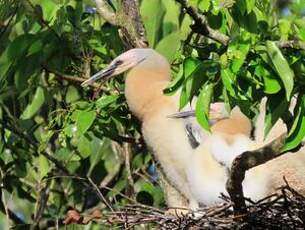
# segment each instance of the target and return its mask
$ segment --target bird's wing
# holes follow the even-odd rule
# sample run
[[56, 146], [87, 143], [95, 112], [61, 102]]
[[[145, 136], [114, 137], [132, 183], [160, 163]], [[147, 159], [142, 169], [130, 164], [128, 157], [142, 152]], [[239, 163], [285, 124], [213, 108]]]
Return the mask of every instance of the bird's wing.
[[[197, 121], [195, 116], [195, 112], [191, 107], [187, 107], [185, 110], [171, 115], [168, 117], [175, 119], [182, 119], [184, 120], [186, 133], [187, 136], [190, 144], [194, 149], [198, 147], [204, 138], [204, 137], [208, 135], [208, 131], [204, 130]], [[211, 126], [220, 119], [222, 119], [228, 116], [226, 110], [225, 112], [224, 103], [213, 103], [210, 108], [210, 112], [209, 116], [210, 118], [209, 122]]]
[[185, 122], [185, 128], [188, 139], [190, 144], [193, 149], [197, 148], [200, 144], [204, 136], [207, 135], [206, 131], [202, 129], [198, 123], [195, 118], [189, 118], [184, 120]]

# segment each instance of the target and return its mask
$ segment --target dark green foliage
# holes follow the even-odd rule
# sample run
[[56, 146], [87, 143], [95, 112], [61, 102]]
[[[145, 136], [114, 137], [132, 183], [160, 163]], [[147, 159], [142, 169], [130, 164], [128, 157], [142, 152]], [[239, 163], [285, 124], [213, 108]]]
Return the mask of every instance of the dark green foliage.
[[[0, 0], [0, 163], [2, 190], [2, 201], [14, 202], [8, 207], [20, 215], [24, 223], [33, 223], [37, 217], [48, 220], [63, 219], [69, 207], [85, 212], [92, 206], [104, 207], [88, 177], [101, 188], [101, 193], [117, 208], [129, 202], [129, 196], [141, 203], [160, 207], [165, 205], [161, 189], [150, 176], [147, 169], [153, 163], [140, 136], [140, 124], [130, 113], [125, 102], [123, 91], [123, 77], [109, 81], [101, 88], [84, 89], [80, 87], [80, 82], [101, 69], [124, 49], [116, 27], [111, 25], [92, 12], [94, 2], [90, 0], [50, 0], [46, 1], [30, 0]], [[264, 95], [268, 97], [268, 113], [266, 119], [266, 134], [279, 117], [284, 117], [288, 110], [287, 101], [297, 93], [297, 104], [285, 150], [295, 148], [305, 135], [304, 102], [305, 53], [301, 46], [281, 47], [278, 41], [297, 40], [305, 43], [304, 3], [300, 1], [293, 1], [285, 6], [275, 7], [275, 1], [260, 0], [256, 1], [193, 0], [189, 3], [206, 16], [211, 27], [229, 36], [231, 40], [228, 47], [191, 32], [191, 18], [180, 9], [180, 5], [173, 0], [142, 0], [140, 8], [150, 46], [162, 53], [172, 64], [173, 82], [164, 93], [172, 94], [181, 88], [181, 108], [195, 96], [200, 96], [195, 106], [198, 121], [205, 129], [209, 129], [207, 118], [209, 104], [215, 101], [224, 101], [228, 109], [238, 104], [250, 119], [256, 116], [258, 103]], [[132, 181], [128, 177], [129, 173], [125, 166], [126, 149], [130, 149]], [[39, 213], [41, 198], [47, 186], [47, 197], [43, 213]], [[117, 1], [111, 1], [114, 8]], [[288, 9], [290, 14], [284, 15]], [[92, 229], [98, 228], [93, 224]]]

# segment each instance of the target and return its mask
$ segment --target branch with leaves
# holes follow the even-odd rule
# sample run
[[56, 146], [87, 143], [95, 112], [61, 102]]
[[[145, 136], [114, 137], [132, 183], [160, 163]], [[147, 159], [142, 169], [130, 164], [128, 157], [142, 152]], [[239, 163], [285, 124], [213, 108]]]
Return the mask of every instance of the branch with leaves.
[[194, 7], [188, 5], [186, 0], [175, 0], [180, 3], [183, 10], [193, 19], [193, 23], [191, 26], [192, 30], [196, 33], [200, 34], [218, 42], [226, 46], [229, 44], [230, 38], [230, 37], [226, 35], [221, 33], [218, 31], [213, 29], [209, 26], [207, 21], [204, 15], [199, 14]]

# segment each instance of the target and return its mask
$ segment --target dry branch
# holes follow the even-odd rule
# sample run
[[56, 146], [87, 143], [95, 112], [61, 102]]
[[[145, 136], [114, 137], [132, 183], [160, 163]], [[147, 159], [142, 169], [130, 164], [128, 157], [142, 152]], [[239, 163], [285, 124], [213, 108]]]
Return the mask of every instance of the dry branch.
[[[194, 212], [188, 214], [176, 216], [170, 215], [164, 210], [139, 204], [132, 205], [128, 205], [118, 210], [110, 212], [104, 212], [94, 220], [111, 228], [129, 229], [138, 226], [150, 229], [150, 228], [157, 229], [303, 229], [305, 221], [305, 198], [294, 190], [288, 184], [278, 190], [278, 192], [261, 200], [256, 203], [252, 201], [248, 208], [249, 210], [248, 218], [243, 220], [242, 216], [235, 217], [232, 212], [232, 203], [228, 197], [223, 197], [224, 202], [215, 206], [204, 207]], [[84, 220], [87, 217], [83, 216]]]
[[115, 13], [113, 10], [105, 0], [96, 0], [97, 10], [102, 17], [111, 24], [120, 27], [120, 34], [122, 41], [124, 45], [127, 49], [138, 47], [138, 48], [142, 48], [147, 47], [147, 41], [145, 37], [145, 31], [143, 23], [139, 12], [138, 1], [136, 0], [120, 0], [118, 9]]
[[233, 203], [234, 210], [236, 215], [244, 214], [246, 211], [246, 206], [242, 187], [242, 183], [245, 177], [246, 171], [252, 168], [265, 163], [268, 161], [280, 156], [284, 153], [280, 151], [284, 144], [286, 138], [286, 134], [282, 134], [281, 136], [274, 140], [270, 143], [256, 150], [251, 151], [247, 151], [236, 157], [232, 164], [228, 180], [226, 184], [226, 188], [230, 196]]
[[226, 35], [221, 33], [218, 31], [211, 28], [208, 24], [206, 18], [202, 15], [199, 14], [193, 7], [188, 5], [186, 0], [176, 0], [177, 2], [181, 4], [182, 9], [184, 9], [187, 14], [194, 20], [193, 24], [191, 27], [193, 31], [194, 32], [202, 35], [212, 39], [215, 41], [217, 41], [226, 46], [229, 44], [230, 38], [230, 37]]
[[116, 16], [115, 12], [113, 10], [105, 0], [96, 0], [96, 5], [98, 13], [108, 22], [113, 25], [117, 25]]

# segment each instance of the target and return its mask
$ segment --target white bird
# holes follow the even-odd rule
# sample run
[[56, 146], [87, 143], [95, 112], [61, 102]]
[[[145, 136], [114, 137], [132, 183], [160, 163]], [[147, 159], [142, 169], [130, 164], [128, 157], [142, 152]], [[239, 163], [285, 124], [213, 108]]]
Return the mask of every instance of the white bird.
[[[255, 124], [255, 140], [250, 140], [250, 133], [252, 128], [250, 120], [240, 112], [238, 108], [233, 109], [229, 118], [221, 120], [211, 127], [212, 133], [208, 136], [205, 139], [195, 151], [191, 158], [187, 173], [193, 195], [200, 204], [209, 205], [221, 202], [220, 195], [222, 193], [228, 195], [225, 187], [228, 176], [233, 160], [240, 154], [246, 151], [254, 150], [267, 144], [288, 130], [281, 120], [278, 121], [265, 139], [263, 135], [264, 131], [265, 105], [265, 98], [260, 105], [260, 113]], [[243, 184], [244, 195], [253, 200], [258, 200], [277, 191], [279, 187], [285, 185], [283, 178], [284, 176], [289, 184], [300, 193], [305, 195], [305, 149], [303, 148], [296, 153], [287, 153], [282, 156], [247, 171]], [[292, 107], [296, 103], [292, 101]]]
[[[192, 134], [192, 130], [197, 129], [194, 124], [187, 119], [173, 119], [168, 117], [178, 112], [179, 104], [179, 95], [171, 96], [167, 96], [163, 94], [163, 90], [169, 85], [171, 79], [170, 74], [170, 66], [167, 60], [153, 49], [145, 48], [132, 49], [122, 54], [116, 58], [103, 70], [99, 72], [83, 83], [83, 86], [91, 83], [99, 79], [104, 80], [128, 70], [125, 82], [125, 96], [129, 107], [132, 112], [142, 123], [142, 132], [146, 143], [151, 149], [156, 159], [160, 164], [163, 172], [170, 183], [180, 194], [188, 200], [187, 206], [194, 208], [198, 206], [196, 201], [192, 195], [186, 174], [186, 168], [193, 151], [192, 145], [195, 144], [189, 141], [196, 138]], [[176, 207], [186, 206], [181, 198], [172, 190], [167, 192], [171, 194], [167, 196], [167, 202], [169, 206]]]
[[[242, 153], [257, 148], [256, 143], [250, 139], [251, 123], [247, 117], [246, 118], [237, 107], [233, 109], [229, 118], [221, 120], [211, 127], [212, 133], [207, 137], [205, 139], [195, 151], [191, 158], [187, 173], [192, 192], [195, 198], [200, 204], [211, 205], [221, 202], [222, 200], [220, 199], [221, 193], [227, 195], [226, 187], [226, 183], [233, 160]], [[264, 197], [268, 192], [269, 179], [264, 176], [260, 168], [256, 168], [246, 173], [243, 183], [243, 187], [244, 195], [254, 200], [257, 200]]]

